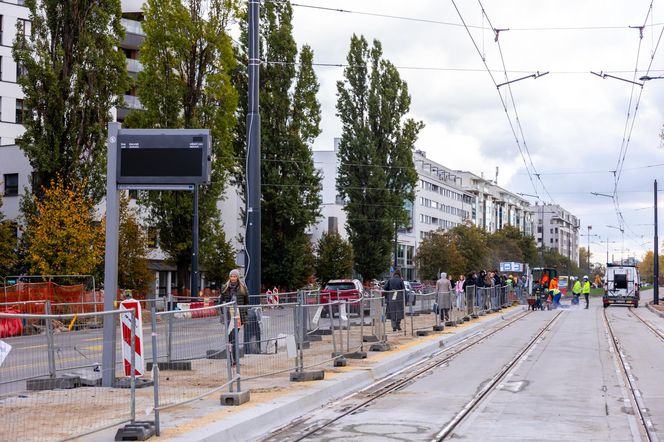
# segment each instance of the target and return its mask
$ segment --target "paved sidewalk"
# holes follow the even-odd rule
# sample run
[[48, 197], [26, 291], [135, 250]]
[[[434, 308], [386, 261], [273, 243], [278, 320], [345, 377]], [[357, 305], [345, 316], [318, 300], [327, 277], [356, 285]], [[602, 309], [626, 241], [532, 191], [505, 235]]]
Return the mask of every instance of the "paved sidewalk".
[[[289, 381], [287, 374], [282, 376], [283, 380], [276, 387], [273, 379], [269, 388], [251, 387], [251, 401], [238, 407], [220, 406], [218, 393], [212, 394], [208, 398], [161, 412], [161, 436], [152, 440], [175, 441], [211, 441], [226, 440], [241, 441], [254, 440], [270, 431], [290, 423], [294, 419], [329, 402], [351, 394], [390, 374], [427, 357], [442, 346], [448, 346], [464, 338], [526, 310], [526, 306], [515, 306], [473, 320], [455, 327], [448, 327], [442, 332], [435, 332], [425, 337], [399, 338], [400, 343], [387, 352], [369, 352], [366, 360], [348, 360], [348, 366], [336, 368], [325, 367], [325, 380], [297, 383]], [[91, 441], [113, 440], [116, 429], [101, 432], [78, 440]], [[151, 410], [137, 410], [137, 420], [152, 419], [153, 415], [145, 416]]]

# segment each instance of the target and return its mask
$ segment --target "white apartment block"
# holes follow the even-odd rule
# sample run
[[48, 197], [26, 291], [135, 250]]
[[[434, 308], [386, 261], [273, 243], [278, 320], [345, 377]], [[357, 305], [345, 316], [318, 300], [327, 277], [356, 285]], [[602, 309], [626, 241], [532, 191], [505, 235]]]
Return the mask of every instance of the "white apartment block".
[[534, 220], [533, 209], [529, 202], [523, 198], [499, 186], [492, 181], [466, 171], [454, 171], [461, 178], [462, 188], [474, 196], [471, 212], [472, 221], [477, 226], [490, 233], [494, 233], [506, 226], [513, 226], [526, 235], [533, 235], [533, 224]]
[[538, 248], [542, 248], [542, 244], [548, 249], [555, 250], [572, 261], [578, 263], [579, 259], [579, 238], [580, 220], [569, 212], [558, 205], [544, 204], [536, 204], [533, 209], [537, 220], [537, 228], [536, 237]]

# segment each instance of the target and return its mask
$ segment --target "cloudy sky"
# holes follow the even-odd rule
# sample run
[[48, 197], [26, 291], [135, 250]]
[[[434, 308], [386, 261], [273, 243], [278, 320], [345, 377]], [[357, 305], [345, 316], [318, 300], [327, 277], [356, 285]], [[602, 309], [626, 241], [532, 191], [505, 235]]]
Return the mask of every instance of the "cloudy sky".
[[[498, 184], [511, 191], [540, 196], [541, 201], [558, 203], [581, 219], [582, 235], [591, 224], [591, 249], [597, 262], [605, 259], [607, 238], [610, 254], [640, 257], [653, 246], [653, 180], [664, 176], [664, 150], [658, 137], [664, 121], [664, 79], [645, 82], [643, 88], [621, 80], [591, 75], [592, 70], [631, 80], [645, 75], [664, 76], [664, 41], [657, 47], [664, 25], [664, 2], [645, 0], [560, 0], [553, 2], [525, 0], [483, 0], [484, 14], [478, 0], [455, 0], [460, 16], [451, 0], [362, 0], [303, 0], [294, 2], [294, 32], [298, 43], [313, 46], [316, 63], [344, 64], [351, 34], [356, 33], [382, 42], [385, 57], [398, 66], [403, 79], [407, 80], [412, 97], [411, 116], [425, 123], [416, 147], [427, 152], [428, 157], [454, 169], [465, 169], [492, 179], [499, 166]], [[335, 115], [336, 83], [343, 75], [342, 67], [316, 67], [321, 87], [319, 98], [323, 108], [322, 133], [313, 147], [318, 150], [331, 149], [334, 137], [340, 136], [341, 124]], [[538, 72], [551, 72], [537, 79], [528, 78], [497, 89], [495, 84], [506, 82], [503, 59], [509, 81]], [[591, 192], [614, 195], [614, 170], [620, 169], [616, 203], [608, 196], [593, 196]], [[499, 33], [500, 48], [491, 28], [508, 29]], [[620, 230], [606, 226], [624, 227], [624, 245]], [[462, 24], [461, 16], [468, 26], [473, 39]], [[616, 204], [623, 217], [624, 225], [617, 215]], [[480, 52], [493, 76], [486, 71]], [[587, 237], [581, 236], [581, 245], [587, 245]], [[503, 109], [501, 95], [508, 109]]]

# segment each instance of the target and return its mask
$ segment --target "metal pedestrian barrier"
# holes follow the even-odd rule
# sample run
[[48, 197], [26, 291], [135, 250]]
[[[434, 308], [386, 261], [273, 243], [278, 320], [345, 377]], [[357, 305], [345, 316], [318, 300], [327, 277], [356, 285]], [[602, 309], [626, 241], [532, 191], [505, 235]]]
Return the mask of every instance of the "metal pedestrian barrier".
[[[90, 434], [100, 430], [135, 421], [137, 405], [141, 410], [150, 405], [148, 400], [137, 400], [135, 390], [137, 379], [135, 356], [142, 350], [136, 337], [137, 323], [133, 310], [116, 310], [104, 312], [60, 315], [0, 313], [3, 331], [11, 328], [11, 337], [1, 336], [0, 347], [0, 413], [3, 423], [0, 427], [0, 440], [61, 440]], [[127, 376], [117, 380], [116, 385], [110, 388], [101, 387], [101, 364], [103, 341], [101, 329], [92, 327], [109, 315], [116, 324], [128, 328], [126, 340], [131, 356], [124, 360], [117, 348], [118, 374], [126, 368]], [[51, 308], [47, 300], [47, 312]]]

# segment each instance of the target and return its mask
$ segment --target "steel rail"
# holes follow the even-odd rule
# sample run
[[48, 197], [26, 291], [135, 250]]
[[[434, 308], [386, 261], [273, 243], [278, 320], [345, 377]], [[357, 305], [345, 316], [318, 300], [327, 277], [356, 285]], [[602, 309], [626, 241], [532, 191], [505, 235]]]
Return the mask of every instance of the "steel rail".
[[[345, 398], [342, 401], [374, 389], [364, 401], [347, 409], [335, 417], [320, 424], [293, 440], [301, 442], [343, 418], [369, 405], [378, 399], [400, 388], [415, 379], [448, 362], [459, 354], [492, 336], [533, 312], [526, 311], [508, 322], [486, 334], [479, 332], [461, 340], [451, 346], [437, 352], [427, 359], [421, 360], [385, 378], [380, 380]], [[274, 431], [269, 438], [274, 437], [283, 432], [289, 432], [294, 424], [290, 424], [285, 427]], [[396, 379], [386, 385], [385, 382], [413, 369], [417, 368], [415, 372], [405, 377]], [[461, 345], [475, 337], [477, 338], [461, 348], [454, 350], [454, 348]], [[294, 423], [299, 425], [301, 419]]]
[[629, 307], [629, 311], [638, 319], [645, 325], [657, 336], [664, 341], [664, 332], [658, 329], [649, 322], [644, 319], [639, 315], [635, 312], [637, 311], [631, 307]]
[[560, 317], [563, 312], [558, 312], [541, 330], [535, 337], [531, 339], [521, 351], [506, 365], [502, 368], [500, 372], [477, 393], [464, 407], [433, 439], [435, 441], [441, 441], [452, 434], [452, 433], [458, 426], [477, 406], [506, 376], [529, 352], [539, 341], [540, 337], [551, 328], [551, 327]]
[[606, 309], [602, 309], [604, 322], [616, 355], [617, 355], [617, 360], [624, 376], [627, 381], [628, 386], [637, 411], [638, 411], [639, 421], [645, 431], [646, 435], [648, 441], [655, 442], [659, 441], [652, 422], [646, 411], [641, 394], [635, 386], [634, 378], [619, 346], [611, 325], [611, 322], [607, 316]]

